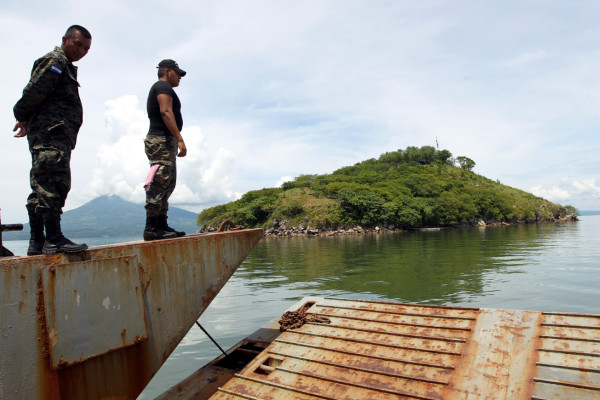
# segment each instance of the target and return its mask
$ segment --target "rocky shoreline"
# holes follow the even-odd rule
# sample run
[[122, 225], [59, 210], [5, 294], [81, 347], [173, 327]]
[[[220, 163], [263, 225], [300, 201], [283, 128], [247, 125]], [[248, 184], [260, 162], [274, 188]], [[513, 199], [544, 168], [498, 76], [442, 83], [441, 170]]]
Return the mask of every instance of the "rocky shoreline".
[[[280, 222], [276, 220], [271, 228], [265, 228], [264, 233], [264, 237], [283, 237], [306, 236], [327, 236], [350, 235], [357, 235], [367, 233], [388, 233], [405, 231], [405, 229], [393, 226], [378, 226], [365, 228], [361, 226], [338, 228], [317, 228], [311, 227], [309, 223], [296, 226], [290, 226], [287, 220]], [[520, 220], [510, 223], [506, 222], [488, 221], [480, 220], [473, 224], [457, 226], [455, 227], [475, 227], [482, 228], [494, 226], [508, 226], [516, 224], [535, 223], [557, 223], [578, 221], [577, 215], [570, 215], [559, 219], [552, 219], [544, 217], [533, 218], [528, 220]], [[451, 227], [429, 227], [425, 228], [417, 228], [413, 230], [430, 231], [435, 231], [443, 229], [448, 229]], [[205, 227], [200, 232], [214, 232], [218, 231], [218, 227]], [[243, 227], [235, 227], [239, 229]]]

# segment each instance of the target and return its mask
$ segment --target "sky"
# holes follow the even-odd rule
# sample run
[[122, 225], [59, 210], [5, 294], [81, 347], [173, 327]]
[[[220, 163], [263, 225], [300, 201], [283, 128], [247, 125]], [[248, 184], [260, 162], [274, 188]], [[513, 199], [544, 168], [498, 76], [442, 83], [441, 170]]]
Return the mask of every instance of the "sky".
[[237, 199], [247, 191], [275, 187], [302, 174], [323, 174], [409, 146], [435, 146], [476, 161], [474, 173], [579, 210], [600, 210], [600, 120], [600, 2], [571, 0], [520, 1], [289, 0], [151, 1], [62, 1], [4, 0], [0, 6], [0, 33], [5, 75], [3, 94], [0, 98], [0, 172], [1, 176], [0, 205], [3, 223], [25, 223], [31, 161], [25, 138], [13, 138], [14, 117], [11, 110], [28, 81], [34, 60], [60, 45], [65, 29], [72, 24], [84, 25], [94, 36], [89, 54], [77, 63], [85, 119], [71, 160], [73, 183], [64, 211], [80, 206], [101, 195], [116, 195], [144, 206], [143, 183], [149, 168], [142, 142], [149, 126], [145, 106], [149, 88], [156, 80], [156, 66], [161, 59], [175, 59], [187, 73], [176, 91], [181, 100], [187, 156], [178, 160], [178, 184], [169, 204], [195, 212]]

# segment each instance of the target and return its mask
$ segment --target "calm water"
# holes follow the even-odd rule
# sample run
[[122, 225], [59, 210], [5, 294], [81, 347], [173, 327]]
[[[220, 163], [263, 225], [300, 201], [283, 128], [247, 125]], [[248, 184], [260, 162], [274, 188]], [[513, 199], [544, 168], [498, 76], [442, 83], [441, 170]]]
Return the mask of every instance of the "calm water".
[[[558, 311], [600, 314], [600, 216], [583, 216], [578, 223], [527, 225], [481, 229], [459, 229], [391, 234], [312, 238], [263, 239], [252, 252], [202, 316], [200, 322], [225, 349], [279, 315], [295, 302], [306, 296], [324, 296], [437, 304], [449, 304], [475, 307]], [[219, 351], [198, 327], [194, 326], [139, 398], [145, 400], [154, 398], [218, 355]], [[5, 243], [14, 253], [23, 254], [27, 244], [23, 241]], [[140, 238], [87, 239], [88, 245]]]

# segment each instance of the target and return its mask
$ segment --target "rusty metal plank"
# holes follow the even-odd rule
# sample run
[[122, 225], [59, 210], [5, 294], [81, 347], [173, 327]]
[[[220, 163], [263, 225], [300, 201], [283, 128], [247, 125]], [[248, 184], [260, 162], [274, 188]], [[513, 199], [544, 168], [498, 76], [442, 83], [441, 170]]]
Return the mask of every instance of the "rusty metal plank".
[[[272, 346], [268, 351], [278, 354], [289, 354], [294, 355], [294, 349], [297, 348], [302, 353], [308, 354], [313, 351], [321, 354], [334, 353], [336, 358], [341, 358], [348, 355], [355, 359], [365, 358], [373, 361], [374, 365], [379, 365], [387, 363], [399, 363], [408, 368], [414, 365], [423, 371], [422, 367], [427, 367], [435, 371], [450, 371], [454, 369], [451, 362], [452, 356], [442, 355], [431, 353], [420, 353], [417, 351], [398, 351], [390, 352], [383, 348], [376, 346], [355, 345], [351, 347], [340, 341], [326, 341], [316, 344], [309, 344], [304, 341], [291, 341], [285, 338], [279, 338], [274, 341]], [[279, 350], [278, 344], [284, 346], [285, 350]]]
[[571, 339], [561, 338], [557, 339], [553, 338], [542, 337], [540, 343], [540, 348], [549, 351], [556, 351], [581, 355], [600, 356], [600, 341], [590, 341], [575, 339]]
[[531, 398], [536, 399], [534, 398], [549, 400], [562, 400], [566, 399], [571, 400], [598, 400], [600, 397], [600, 393], [596, 390], [588, 390], [584, 388], [571, 386], [565, 386], [555, 382], [538, 381], [536, 384], [536, 394]]
[[394, 301], [370, 300], [356, 299], [351, 299], [339, 297], [324, 297], [319, 299], [319, 304], [328, 304], [331, 302], [343, 302], [357, 307], [361, 307], [361, 304], [365, 304], [369, 307], [376, 306], [386, 306], [386, 305], [394, 307], [415, 307], [436, 310], [438, 310], [433, 312], [438, 312], [441, 310], [453, 310], [460, 313], [467, 312], [477, 312], [481, 309], [477, 307], [469, 307], [448, 305], [430, 304], [410, 303], [406, 303]]
[[442, 365], [424, 362], [418, 359], [404, 358], [397, 358], [395, 353], [387, 357], [381, 356], [374, 354], [359, 354], [354, 347], [349, 347], [344, 350], [337, 350], [324, 347], [308, 346], [283, 340], [277, 340], [265, 353], [286, 357], [302, 358], [316, 362], [320, 362], [329, 363], [334, 362], [340, 365], [344, 365], [350, 368], [369, 369], [378, 373], [410, 376], [416, 379], [440, 382], [446, 382], [453, 368]]
[[361, 331], [388, 333], [399, 336], [412, 337], [416, 338], [444, 340], [452, 342], [465, 342], [470, 336], [470, 329], [458, 329], [443, 327], [436, 327], [435, 329], [430, 327], [418, 326], [401, 323], [385, 321], [385, 318], [377, 319], [368, 319], [363, 317], [363, 312], [356, 313], [359, 315], [348, 317], [342, 317], [330, 314], [322, 313], [318, 310], [308, 313], [328, 318], [332, 322], [327, 326], [356, 330]]
[[293, 332], [288, 332], [275, 340], [282, 342], [289, 339], [291, 343], [298, 343], [304, 345], [317, 346], [324, 346], [335, 349], [346, 349], [351, 348], [357, 351], [374, 351], [375, 348], [383, 354], [394, 353], [406, 358], [423, 360], [425, 362], [435, 363], [448, 358], [458, 357], [462, 354], [458, 351], [441, 350], [430, 348], [426, 345], [419, 348], [410, 347], [401, 342], [390, 344], [381, 341], [373, 342], [363, 339], [356, 339], [352, 337], [339, 338], [307, 334], [303, 334], [298, 337], [293, 337], [299, 333]]
[[347, 308], [357, 310], [366, 310], [383, 312], [389, 314], [397, 314], [414, 315], [418, 317], [429, 316], [463, 319], [474, 319], [478, 314], [480, 308], [473, 308], [418, 304], [377, 301], [356, 300], [352, 300], [332, 298], [327, 298], [320, 302], [318, 306], [327, 307]]
[[[418, 381], [400, 376], [385, 376], [378, 373], [377, 378], [370, 372], [351, 370], [344, 367], [302, 362], [291, 358], [286, 358], [285, 362], [276, 368], [268, 381], [281, 383], [290, 387], [303, 386], [305, 390], [318, 395], [331, 396], [335, 398], [352, 398], [352, 395], [344, 396], [349, 390], [360, 394], [365, 398], [374, 398], [391, 395], [399, 397], [404, 397], [427, 400], [436, 400], [441, 398], [433, 386], [442, 384]], [[325, 384], [315, 385], [316, 381]], [[331, 386], [336, 387], [331, 390]]]
[[533, 369], [536, 359], [536, 348], [535, 344], [538, 336], [541, 316], [536, 312], [495, 310], [482, 310], [480, 314], [471, 339], [451, 380], [450, 386], [444, 394], [444, 398], [449, 400], [470, 398], [483, 399], [524, 399], [531, 395], [532, 387]]
[[318, 377], [307, 375], [301, 375], [282, 371], [277, 380], [270, 380], [252, 376], [236, 375], [236, 379], [229, 382], [224, 388], [233, 392], [257, 397], [267, 400], [294, 399], [305, 399], [310, 398], [333, 400], [370, 399], [390, 400], [407, 399], [430, 400], [442, 400], [436, 396], [427, 396], [411, 395], [398, 390], [381, 389], [367, 385], [351, 385], [337, 380], [333, 377]]
[[41, 269], [44, 306], [47, 328], [49, 350], [52, 367], [56, 369], [80, 362], [95, 356], [132, 345], [148, 339], [148, 332], [145, 319], [143, 299], [136, 256], [129, 256], [46, 266]]
[[336, 304], [317, 304], [312, 312], [328, 316], [328, 315], [346, 318], [357, 318], [369, 321], [377, 321], [394, 323], [401, 325], [427, 328], [443, 328], [468, 331], [473, 324], [476, 318], [476, 312], [471, 310], [464, 312], [453, 309], [444, 309], [440, 312], [436, 312], [429, 307], [409, 307], [405, 305], [394, 307], [388, 304], [380, 304], [376, 303], [371, 307], [367, 304], [361, 303], [359, 307], [352, 307], [346, 302], [343, 303], [339, 302]]
[[600, 329], [600, 321], [597, 315], [585, 314], [556, 313], [545, 312], [543, 314], [543, 326], [556, 326], [567, 327], [571, 326], [580, 328], [585, 327], [592, 329]]
[[555, 338], [559, 338], [578, 339], [583, 341], [596, 342], [600, 341], [600, 330], [593, 328], [585, 328], [558, 326], [554, 326], [542, 325], [541, 332], [541, 337]]
[[292, 337], [292, 332], [286, 332], [286, 334], [276, 339], [273, 343], [281, 343], [291, 345], [298, 345], [307, 348], [324, 349], [342, 353], [347, 352], [353, 354], [369, 356], [383, 360], [402, 362], [408, 364], [427, 366], [445, 369], [453, 369], [457, 356], [453, 355], [440, 353], [419, 351], [418, 349], [394, 348], [380, 346], [376, 344], [362, 343], [353, 343], [351, 347], [347, 341], [331, 339], [324, 339], [308, 336]]
[[333, 312], [328, 307], [315, 312], [325, 316], [337, 316], [343, 318], [354, 319], [361, 319], [367, 321], [378, 321], [392, 323], [411, 327], [419, 327], [427, 329], [447, 329], [461, 331], [469, 331], [474, 323], [475, 319], [460, 319], [426, 315], [422, 316], [403, 314], [392, 314], [374, 311], [362, 310], [353, 310], [349, 309], [341, 311]]
[[364, 330], [349, 329], [335, 326], [312, 324], [307, 324], [295, 332], [295, 333], [323, 338], [345, 340], [350, 346], [354, 343], [360, 343], [373, 344], [390, 348], [391, 349], [409, 349], [435, 353], [446, 354], [460, 356], [460, 350], [463, 343], [441, 339], [421, 338], [404, 335], [388, 334], [380, 332]]
[[218, 393], [213, 396], [212, 398], [216, 400], [226, 399], [229, 400], [241, 399], [244, 400], [263, 400], [261, 399], [253, 396], [238, 394], [228, 390], [225, 390], [219, 387], [218, 392]]
[[210, 400], [221, 399], [238, 399], [261, 400], [338, 400], [328, 396], [317, 395], [304, 390], [294, 388], [283, 385], [257, 380], [240, 378], [236, 385], [228, 388], [219, 388], [218, 393], [211, 397]]
[[[594, 387], [600, 390], [600, 370], [584, 370], [576, 368], [568, 368], [558, 365], [538, 365], [538, 370], [537, 368], [536, 378], [543, 380], [556, 381], [560, 381], [580, 384], [584, 387]], [[600, 397], [600, 392], [598, 394]]]
[[561, 365], [559, 366], [574, 368], [582, 370], [600, 370], [600, 358], [596, 356], [586, 356], [574, 354], [567, 354], [556, 352], [551, 352], [542, 350], [538, 350], [538, 363], [545, 365]]
[[333, 352], [328, 350], [307, 350], [297, 345], [295, 349], [293, 345], [279, 351], [276, 346], [272, 348], [265, 354], [269, 357], [274, 356], [283, 360], [288, 359], [293, 359], [309, 363], [316, 365], [319, 364], [334, 368], [342, 366], [349, 371], [355, 372], [374, 373], [387, 377], [394, 378], [400, 378], [417, 382], [422, 382], [440, 385], [447, 385], [450, 374], [450, 370], [436, 367], [423, 368], [424, 365], [395, 362], [361, 356]]

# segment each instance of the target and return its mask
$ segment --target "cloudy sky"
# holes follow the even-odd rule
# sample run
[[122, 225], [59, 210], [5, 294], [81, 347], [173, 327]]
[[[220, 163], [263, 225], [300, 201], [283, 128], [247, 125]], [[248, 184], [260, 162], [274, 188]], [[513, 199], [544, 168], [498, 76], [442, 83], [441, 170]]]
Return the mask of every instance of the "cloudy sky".
[[174, 58], [188, 73], [176, 90], [181, 99], [188, 156], [179, 161], [178, 185], [170, 203], [194, 211], [233, 200], [250, 190], [272, 187], [301, 174], [321, 174], [407, 146], [435, 145], [476, 161], [475, 173], [580, 210], [600, 209], [600, 139], [598, 135], [600, 108], [600, 2], [571, 0], [539, 1], [318, 0], [124, 1], [51, 2], [24, 0], [4, 0], [0, 6], [0, 32], [4, 57], [5, 85], [0, 101], [1, 190], [0, 206], [4, 223], [27, 222], [24, 205], [29, 191], [30, 157], [25, 139], [13, 138], [13, 107], [28, 80], [33, 61], [59, 44], [67, 26], [81, 23], [94, 36], [90, 53], [78, 63], [85, 120], [72, 158], [73, 184], [65, 209], [73, 209], [100, 195], [115, 194], [141, 205], [144, 201], [143, 183], [148, 167], [142, 146], [148, 123], [145, 106], [148, 89], [156, 79], [156, 64], [163, 58]]

